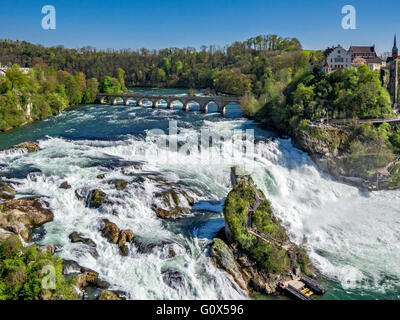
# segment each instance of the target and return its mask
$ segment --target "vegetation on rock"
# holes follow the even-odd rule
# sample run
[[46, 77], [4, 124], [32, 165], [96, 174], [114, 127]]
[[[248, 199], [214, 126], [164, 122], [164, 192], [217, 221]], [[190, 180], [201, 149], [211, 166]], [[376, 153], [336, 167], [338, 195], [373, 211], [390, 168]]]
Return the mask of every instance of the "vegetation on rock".
[[226, 198], [223, 211], [226, 225], [223, 233], [216, 238], [210, 249], [210, 255], [214, 263], [231, 274], [240, 287], [246, 289], [250, 287], [254, 290], [267, 293], [274, 293], [279, 282], [301, 272], [310, 276], [315, 271], [305, 250], [290, 241], [280, 222], [275, 216], [269, 202], [261, 191], [257, 189], [250, 175], [233, 167], [232, 174], [233, 189]]
[[[62, 260], [47, 252], [40, 252], [37, 246], [24, 247], [19, 239], [17, 235], [11, 235], [4, 241], [0, 243], [0, 277], [2, 280], [0, 283], [0, 300], [67, 300], [76, 299], [77, 295], [73, 286], [74, 282], [73, 279], [67, 279], [62, 275], [63, 265]], [[49, 266], [55, 269], [55, 283], [54, 289], [45, 289], [42, 285], [42, 281], [49, 271]]]

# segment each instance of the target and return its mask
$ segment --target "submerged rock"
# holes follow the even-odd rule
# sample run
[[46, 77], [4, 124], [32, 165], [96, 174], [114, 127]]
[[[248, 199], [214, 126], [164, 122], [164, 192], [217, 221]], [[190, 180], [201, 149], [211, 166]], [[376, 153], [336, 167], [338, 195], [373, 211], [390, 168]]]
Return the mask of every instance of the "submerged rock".
[[12, 149], [24, 149], [29, 153], [35, 152], [40, 150], [40, 147], [38, 143], [36, 142], [24, 142], [14, 146]]
[[90, 238], [86, 238], [82, 237], [79, 233], [75, 232], [74, 232], [69, 235], [69, 239], [70, 239], [72, 243], [76, 243], [80, 242], [92, 247], [97, 247], [96, 243], [92, 240]]
[[88, 196], [87, 199], [87, 206], [90, 208], [95, 208], [97, 209], [101, 207], [104, 203], [108, 202], [108, 199], [106, 194], [100, 190], [96, 189], [95, 189], [91, 191], [90, 191]]
[[89, 286], [92, 286], [98, 288], [106, 289], [110, 287], [109, 283], [101, 279], [96, 271], [80, 266], [78, 263], [72, 260], [63, 260], [63, 275], [76, 275], [76, 283], [77, 287], [81, 290]]
[[191, 210], [187, 208], [177, 207], [174, 208], [169, 210], [164, 209], [153, 206], [152, 209], [156, 214], [159, 218], [165, 219], [169, 219], [179, 217], [183, 215], [181, 214], [189, 213], [190, 211]]
[[7, 200], [0, 203], [0, 227], [6, 230], [19, 234], [25, 241], [29, 240], [31, 230], [53, 220], [53, 213], [47, 209], [43, 209], [39, 201], [37, 199], [33, 200]]
[[0, 182], [0, 199], [2, 199], [9, 200], [14, 199], [15, 191], [13, 188], [6, 183], [4, 182]]
[[5, 240], [9, 237], [15, 233], [8, 231], [1, 228], [0, 229], [0, 242], [1, 242]]
[[97, 246], [95, 242], [89, 238], [85, 238], [80, 235], [79, 233], [75, 232], [74, 232], [69, 235], [69, 239], [70, 239], [72, 243], [82, 243], [90, 247], [88, 251], [93, 257], [97, 258], [99, 255], [96, 249]]
[[126, 189], [126, 188], [128, 184], [128, 182], [124, 180], [120, 179], [116, 179], [109, 182], [109, 183], [114, 185], [116, 189], [121, 191]]
[[111, 222], [107, 219], [103, 219], [104, 226], [102, 229], [102, 234], [110, 243], [114, 244], [118, 244], [118, 246], [120, 250], [121, 255], [126, 256], [129, 254], [129, 249], [127, 245], [127, 242], [132, 242], [134, 238], [134, 233], [130, 230], [120, 230], [116, 224]]
[[58, 187], [61, 189], [71, 189], [71, 185], [66, 181], [65, 181]]
[[185, 281], [184, 277], [178, 270], [172, 269], [169, 269], [162, 271], [162, 277], [165, 284], [174, 289], [179, 291], [183, 289], [184, 287]]

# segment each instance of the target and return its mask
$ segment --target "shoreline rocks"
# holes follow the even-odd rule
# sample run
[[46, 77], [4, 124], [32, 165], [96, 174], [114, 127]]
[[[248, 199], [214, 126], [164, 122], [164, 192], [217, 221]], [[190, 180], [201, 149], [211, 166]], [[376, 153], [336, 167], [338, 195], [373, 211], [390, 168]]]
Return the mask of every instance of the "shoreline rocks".
[[4, 229], [19, 234], [27, 242], [30, 238], [30, 234], [31, 230], [53, 220], [54, 216], [52, 212], [48, 209], [44, 209], [37, 199], [31, 200], [23, 200], [6, 200], [0, 203], [0, 227]]
[[123, 300], [127, 300], [125, 299], [127, 298], [123, 297], [123, 293], [121, 292], [109, 290], [103, 290], [98, 297], [98, 300], [105, 301], [109, 301], [113, 300], [116, 301]]

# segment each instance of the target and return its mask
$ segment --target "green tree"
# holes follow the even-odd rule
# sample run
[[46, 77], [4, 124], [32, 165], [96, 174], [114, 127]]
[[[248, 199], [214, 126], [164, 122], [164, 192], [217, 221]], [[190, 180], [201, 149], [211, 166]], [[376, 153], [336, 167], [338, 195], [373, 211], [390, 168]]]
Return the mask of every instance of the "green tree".
[[115, 78], [108, 76], [106, 76], [103, 81], [102, 85], [101, 86], [101, 92], [105, 93], [109, 93], [118, 94], [122, 93], [121, 84], [119, 80]]

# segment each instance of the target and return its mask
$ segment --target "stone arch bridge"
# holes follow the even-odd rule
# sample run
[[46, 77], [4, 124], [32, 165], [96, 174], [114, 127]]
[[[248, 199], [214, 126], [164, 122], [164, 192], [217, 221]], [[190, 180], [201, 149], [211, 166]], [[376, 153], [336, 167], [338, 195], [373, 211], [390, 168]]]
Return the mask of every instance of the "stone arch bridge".
[[218, 112], [225, 114], [227, 105], [231, 103], [235, 103], [240, 104], [240, 97], [224, 96], [177, 96], [157, 95], [135, 94], [117, 94], [97, 93], [97, 100], [100, 104], [104, 104], [107, 97], [112, 105], [116, 105], [118, 98], [122, 99], [124, 105], [129, 105], [129, 100], [135, 100], [137, 105], [142, 106], [144, 101], [150, 101], [153, 108], [157, 108], [162, 103], [167, 104], [168, 109], [173, 109], [173, 104], [176, 102], [180, 102], [183, 106], [183, 110], [187, 111], [191, 110], [190, 109], [189, 103], [196, 102], [200, 107], [200, 111], [207, 113], [208, 111], [208, 107], [210, 103], [215, 103], [218, 108]]

